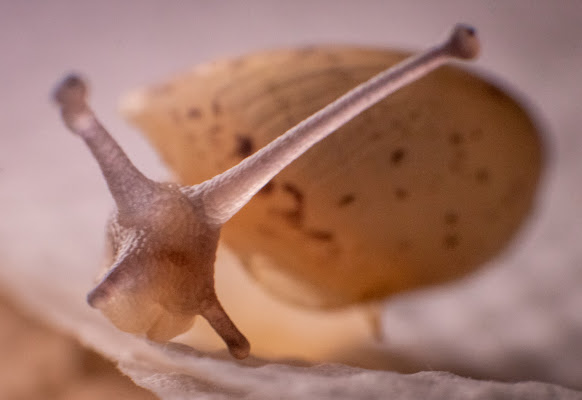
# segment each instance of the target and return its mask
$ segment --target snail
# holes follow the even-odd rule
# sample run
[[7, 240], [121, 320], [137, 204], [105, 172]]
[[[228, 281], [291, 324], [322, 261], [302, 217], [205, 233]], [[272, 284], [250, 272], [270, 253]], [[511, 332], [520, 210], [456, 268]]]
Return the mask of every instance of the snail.
[[[240, 153], [250, 155], [235, 166], [204, 181], [191, 185], [154, 182], [143, 175], [131, 162], [116, 142], [100, 123], [87, 102], [87, 85], [76, 75], [67, 76], [57, 87], [54, 94], [66, 126], [85, 141], [99, 164], [117, 208], [108, 224], [108, 268], [100, 277], [96, 286], [87, 296], [88, 303], [102, 312], [119, 330], [143, 335], [154, 341], [167, 341], [189, 329], [197, 315], [204, 317], [223, 340], [234, 358], [245, 358], [250, 352], [250, 344], [224, 311], [214, 289], [214, 260], [221, 229], [257, 192], [270, 190], [269, 183], [282, 170], [318, 142], [381, 99], [453, 59], [470, 59], [477, 55], [479, 47], [474, 28], [459, 24], [445, 42], [382, 72], [303, 121], [252, 155], [247, 154], [254, 144], [238, 137]], [[298, 204], [302, 202], [302, 194], [290, 186], [285, 189]], [[220, 103], [214, 103], [215, 113], [221, 114]], [[353, 201], [346, 197], [341, 201], [347, 207]], [[194, 117], [200, 110], [190, 109], [189, 113]], [[243, 80], [231, 83], [245, 85]], [[358, 153], [362, 149], [350, 148]]]

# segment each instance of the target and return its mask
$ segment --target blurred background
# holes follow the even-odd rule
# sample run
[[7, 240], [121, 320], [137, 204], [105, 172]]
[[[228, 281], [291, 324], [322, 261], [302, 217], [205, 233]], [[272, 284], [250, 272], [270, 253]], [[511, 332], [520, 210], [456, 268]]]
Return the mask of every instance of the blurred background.
[[[50, 305], [67, 303], [84, 310], [84, 297], [100, 261], [103, 239], [103, 227], [112, 204], [96, 165], [82, 144], [65, 131], [48, 96], [54, 84], [68, 71], [79, 71], [91, 79], [93, 107], [135, 163], [150, 177], [165, 178], [169, 175], [147, 142], [118, 115], [118, 99], [130, 89], [148, 84], [205, 61], [267, 48], [324, 43], [358, 44], [413, 49], [425, 48], [461, 20], [477, 26], [484, 46], [476, 68], [500, 79], [526, 98], [547, 136], [548, 165], [535, 214], [509, 250], [491, 263], [490, 267], [460, 282], [419, 293], [410, 293], [386, 301], [381, 322], [387, 341], [374, 348], [399, 360], [406, 370], [445, 370], [481, 378], [505, 380], [539, 380], [582, 389], [582, 253], [579, 241], [582, 234], [581, 146], [578, 128], [582, 122], [578, 101], [582, 96], [582, 3], [576, 0], [555, 2], [423, 1], [270, 1], [216, 2], [143, 0], [121, 2], [37, 1], [0, 3], [0, 90], [0, 288], [2, 300], [0, 311], [0, 386], [25, 399], [51, 392], [51, 398], [66, 398], [70, 385], [89, 376], [114, 374], [112, 366], [82, 348], [60, 334], [75, 336], [73, 316]], [[57, 365], [70, 365], [48, 385], [45, 376]], [[237, 264], [229, 254], [219, 256], [222, 264]], [[111, 379], [132, 391], [138, 389]], [[12, 368], [18, 360], [23, 368]], [[55, 343], [45, 337], [56, 335]]]

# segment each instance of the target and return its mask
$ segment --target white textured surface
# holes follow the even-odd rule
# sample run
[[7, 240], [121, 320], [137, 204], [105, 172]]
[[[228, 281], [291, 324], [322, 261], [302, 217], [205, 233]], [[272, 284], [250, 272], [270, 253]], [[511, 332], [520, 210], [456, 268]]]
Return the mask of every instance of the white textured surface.
[[507, 80], [532, 101], [548, 131], [551, 163], [538, 212], [513, 248], [488, 270], [452, 286], [390, 300], [383, 317], [390, 350], [428, 370], [449, 369], [462, 374], [504, 380], [541, 380], [582, 389], [582, 247], [580, 243], [582, 221], [580, 178], [582, 174], [579, 100], [582, 94], [579, 75], [582, 68], [582, 3], [577, 1], [548, 3], [443, 1], [439, 2], [342, 1], [213, 3], [146, 1], [85, 3], [68, 1], [14, 3], [5, 0], [0, 5], [1, 97], [0, 120], [0, 283], [16, 298], [68, 329], [76, 331], [86, 342], [119, 359], [136, 380], [168, 398], [192, 398], [194, 390], [214, 392], [235, 397], [273, 398], [282, 386], [287, 399], [294, 396], [317, 398], [339, 396], [368, 398], [390, 393], [396, 398], [418, 398], [429, 392], [436, 398], [488, 398], [494, 394], [527, 398], [582, 397], [547, 385], [504, 385], [469, 381], [437, 373], [408, 376], [330, 366], [316, 369], [271, 365], [255, 369], [227, 361], [178, 355], [153, 348], [113, 330], [84, 304], [84, 296], [99, 265], [104, 223], [111, 203], [95, 164], [78, 140], [66, 134], [47, 95], [55, 81], [72, 68], [84, 72], [93, 81], [95, 108], [138, 166], [151, 176], [163, 176], [163, 170], [144, 141], [117, 118], [115, 100], [126, 90], [218, 56], [283, 45], [328, 42], [345, 42], [422, 48], [457, 21], [468, 21], [478, 27], [485, 45], [479, 66]]

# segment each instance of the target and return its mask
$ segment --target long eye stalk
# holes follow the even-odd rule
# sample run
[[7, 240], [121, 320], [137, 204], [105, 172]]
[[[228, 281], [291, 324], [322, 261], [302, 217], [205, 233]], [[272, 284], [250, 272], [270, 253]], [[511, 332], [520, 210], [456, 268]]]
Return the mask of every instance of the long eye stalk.
[[474, 28], [458, 24], [446, 41], [379, 74], [355, 88], [288, 131], [268, 145], [229, 170], [203, 183], [201, 188], [208, 216], [218, 224], [224, 223], [240, 210], [260, 189], [284, 168], [315, 144], [368, 108], [392, 93], [427, 74], [452, 59], [473, 59], [479, 54], [479, 43]]
[[132, 211], [151, 198], [154, 190], [155, 183], [144, 176], [132, 163], [117, 143], [99, 122], [86, 102], [87, 90], [86, 84], [77, 75], [69, 75], [61, 83], [54, 92], [54, 98], [60, 106], [63, 119], [68, 128], [84, 140], [98, 162], [118, 209], [123, 213]]

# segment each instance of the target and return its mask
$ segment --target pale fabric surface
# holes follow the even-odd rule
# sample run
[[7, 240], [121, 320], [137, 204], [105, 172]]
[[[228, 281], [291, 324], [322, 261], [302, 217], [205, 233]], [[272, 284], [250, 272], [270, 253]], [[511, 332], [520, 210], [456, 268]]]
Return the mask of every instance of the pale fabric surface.
[[139, 387], [118, 372], [114, 364], [105, 360], [93, 352], [84, 348], [74, 339], [48, 328], [44, 324], [26, 317], [21, 311], [14, 308], [4, 299], [0, 297], [0, 352], [2, 359], [0, 366], [0, 398], [7, 400], [22, 399], [67, 400], [86, 400], [110, 398], [137, 399], [155, 399], [154, 395]]
[[267, 47], [309, 43], [342, 42], [423, 48], [457, 21], [468, 21], [478, 27], [485, 45], [479, 66], [512, 83], [540, 112], [539, 119], [547, 129], [550, 162], [537, 214], [510, 250], [489, 269], [465, 281], [419, 295], [413, 294], [388, 301], [384, 314], [384, 328], [391, 351], [427, 370], [447, 370], [489, 379], [544, 381], [582, 390], [582, 270], [580, 190], [578, 182], [582, 173], [578, 127], [581, 121], [578, 100], [582, 95], [579, 75], [582, 68], [582, 3], [575, 1], [535, 6], [524, 2], [406, 2], [270, 2], [220, 3], [148, 1], [85, 5], [71, 1], [17, 3], [5, 1], [0, 4], [0, 35], [2, 106], [0, 110], [0, 282], [6, 295], [112, 358], [140, 384], [167, 398], [372, 398], [389, 394], [394, 398], [488, 398], [492, 396], [520, 398], [582, 398], [582, 394], [546, 384], [506, 384], [471, 381], [436, 372], [410, 376], [332, 366], [304, 368], [273, 364], [257, 367], [254, 360], [239, 365], [231, 361], [185, 354], [179, 350], [154, 347], [118, 332], [84, 304], [84, 296], [99, 265], [104, 223], [112, 203], [95, 165], [80, 142], [66, 134], [48, 97], [49, 89], [64, 72], [75, 68], [90, 77], [94, 88], [93, 105], [137, 165], [152, 177], [166, 175], [150, 148], [118, 118], [114, 100], [129, 89], [218, 56], [236, 54]]

